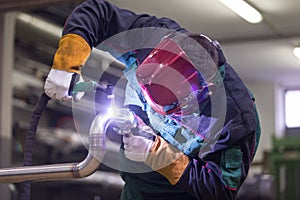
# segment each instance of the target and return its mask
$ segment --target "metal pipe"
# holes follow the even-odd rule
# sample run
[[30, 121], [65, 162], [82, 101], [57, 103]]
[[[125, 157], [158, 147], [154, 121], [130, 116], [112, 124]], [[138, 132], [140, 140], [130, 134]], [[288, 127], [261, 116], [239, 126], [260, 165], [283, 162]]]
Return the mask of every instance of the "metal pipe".
[[86, 158], [82, 161], [78, 163], [52, 164], [48, 165], [29, 166], [6, 168], [0, 168], [0, 183], [18, 183], [26, 181], [37, 181], [56, 180], [74, 178], [81, 178], [86, 177], [90, 175], [96, 171], [100, 165], [105, 153], [105, 141], [106, 137], [102, 127], [108, 119], [99, 113], [92, 122], [89, 134], [89, 152]]

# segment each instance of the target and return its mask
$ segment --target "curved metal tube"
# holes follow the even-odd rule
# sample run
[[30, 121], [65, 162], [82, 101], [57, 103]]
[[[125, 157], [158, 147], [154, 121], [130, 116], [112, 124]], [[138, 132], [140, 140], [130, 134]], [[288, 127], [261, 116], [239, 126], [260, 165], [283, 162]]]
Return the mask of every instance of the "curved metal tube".
[[82, 161], [78, 163], [52, 164], [48, 165], [29, 166], [6, 168], [0, 168], [0, 183], [17, 183], [27, 181], [37, 181], [56, 180], [74, 178], [81, 178], [86, 177], [90, 175], [95, 172], [100, 165], [105, 153], [106, 148], [105, 143], [106, 136], [103, 129], [106, 121], [109, 119], [103, 115], [99, 114], [94, 118], [91, 126], [89, 134], [89, 152], [86, 158]]

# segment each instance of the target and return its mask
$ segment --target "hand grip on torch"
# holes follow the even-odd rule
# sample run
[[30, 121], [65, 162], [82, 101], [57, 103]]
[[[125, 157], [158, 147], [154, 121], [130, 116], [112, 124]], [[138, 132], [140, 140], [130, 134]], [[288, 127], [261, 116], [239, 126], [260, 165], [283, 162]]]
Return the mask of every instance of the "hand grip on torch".
[[[125, 136], [125, 137], [131, 134], [136, 135], [142, 136], [149, 139], [153, 140], [155, 139], [155, 135], [150, 127], [149, 127], [142, 122], [141, 121], [138, 116], [137, 116], [131, 111], [129, 109], [123, 108], [118, 111], [115, 116], [111, 118], [111, 122], [106, 124], [106, 126], [105, 130], [107, 130], [107, 134], [110, 135], [115, 134], [115, 136], [111, 137], [112, 138], [116, 138], [116, 135], [120, 136]], [[119, 141], [121, 141], [121, 137], [119, 137]], [[151, 129], [151, 131], [148, 130]]]

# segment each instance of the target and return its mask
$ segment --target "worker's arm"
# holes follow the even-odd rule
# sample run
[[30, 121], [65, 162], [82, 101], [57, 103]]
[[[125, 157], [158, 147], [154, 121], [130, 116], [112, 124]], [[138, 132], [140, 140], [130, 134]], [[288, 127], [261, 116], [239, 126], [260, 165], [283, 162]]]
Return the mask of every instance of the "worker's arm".
[[146, 138], [140, 136], [132, 135], [123, 138], [124, 146], [124, 153], [127, 158], [134, 161], [143, 162], [162, 175], [173, 185], [199, 199], [235, 199], [238, 190], [247, 175], [253, 156], [253, 148], [255, 145], [255, 129], [256, 123], [253, 119], [246, 122], [239, 120], [235, 122], [222, 131], [220, 138], [214, 146], [214, 150], [206, 156], [202, 158], [193, 158], [183, 153], [163, 139], [161, 136], [157, 136], [153, 142]]
[[[45, 92], [51, 97], [62, 100], [71, 98], [67, 95], [69, 84], [71, 80], [72, 73], [80, 73], [82, 67], [88, 58], [92, 48], [97, 46], [100, 43], [110, 37], [124, 31], [136, 28], [149, 27], [159, 27], [179, 31], [184, 31], [177, 23], [170, 19], [164, 18], [159, 18], [145, 14], [141, 14], [139, 15], [127, 10], [121, 9], [103, 0], [87, 0], [76, 8], [75, 8], [66, 21], [63, 31], [63, 35], [59, 42], [59, 46], [56, 52], [51, 70], [45, 84]], [[141, 41], [146, 38], [140, 37]], [[138, 41], [138, 37], [133, 38]], [[148, 36], [146, 40], [150, 39]]]
[[124, 9], [119, 8], [115, 6], [104, 0], [87, 0], [76, 8], [70, 15], [67, 20], [64, 27], [63, 35], [70, 34], [75, 34], [81, 36], [88, 43], [90, 47], [94, 47], [103, 41], [112, 36], [124, 31], [133, 29], [137, 28], [150, 27], [159, 27], [172, 30], [179, 31], [185, 31], [176, 22], [170, 19], [166, 18], [160, 18], [146, 14], [137, 14], [131, 11]]
[[129, 137], [124, 137], [123, 139], [125, 150], [125, 156], [132, 161], [143, 162], [162, 175], [173, 185], [199, 199], [233, 199], [236, 195], [236, 188], [234, 189], [227, 188], [225, 184], [222, 181], [222, 176], [220, 167], [213, 162], [205, 162], [198, 159], [193, 159], [173, 147], [158, 135], [153, 143], [149, 140], [139, 136], [130, 135]]

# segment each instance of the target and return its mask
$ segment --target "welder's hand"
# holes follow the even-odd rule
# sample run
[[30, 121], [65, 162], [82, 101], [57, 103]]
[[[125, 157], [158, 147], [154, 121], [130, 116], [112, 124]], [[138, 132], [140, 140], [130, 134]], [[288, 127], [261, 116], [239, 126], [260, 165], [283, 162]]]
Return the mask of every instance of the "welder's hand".
[[51, 69], [49, 73], [45, 82], [44, 89], [46, 94], [51, 98], [53, 98], [62, 101], [67, 101], [72, 99], [72, 95], [71, 97], [68, 93], [72, 78], [73, 73], [69, 72], [63, 70]]
[[[71, 83], [72, 79], [72, 77], [74, 73], [65, 71], [63, 70], [51, 69], [47, 77], [45, 82], [44, 89], [45, 93], [51, 98], [56, 99], [62, 101], [68, 101], [72, 99], [72, 97], [69, 93], [70, 89], [70, 85], [71, 86], [77, 83]], [[74, 99], [74, 101], [78, 102], [83, 96], [85, 92], [78, 92], [73, 95]], [[79, 77], [79, 82], [83, 82], [84, 81], [80, 75], [78, 75]]]
[[137, 135], [130, 134], [123, 136], [124, 150], [125, 157], [129, 159], [130, 160], [138, 162], [145, 162], [149, 154], [151, 148], [154, 142], [153, 141], [153, 140]]
[[[50, 97], [62, 101], [67, 101], [72, 99], [72, 97], [69, 93], [69, 89], [73, 73], [80, 74], [81, 69], [84, 65], [90, 54], [91, 48], [84, 38], [79, 35], [75, 34], [66, 34], [61, 37], [59, 42], [59, 46], [55, 54], [52, 66], [52, 68], [49, 73], [45, 83], [44, 89], [46, 94]], [[76, 99], [76, 96], [73, 98]]]

